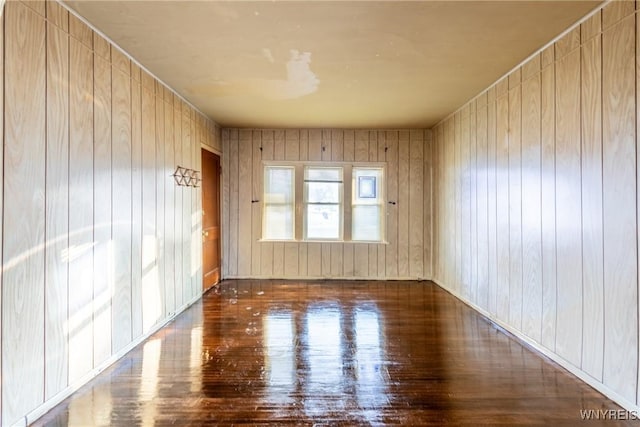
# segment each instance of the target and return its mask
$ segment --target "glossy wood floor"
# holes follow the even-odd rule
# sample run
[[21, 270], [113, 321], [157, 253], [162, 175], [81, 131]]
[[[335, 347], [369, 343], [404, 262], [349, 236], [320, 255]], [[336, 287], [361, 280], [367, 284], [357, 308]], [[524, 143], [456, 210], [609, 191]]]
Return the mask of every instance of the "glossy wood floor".
[[[580, 410], [619, 409], [614, 403], [552, 363], [492, 326], [488, 321], [431, 282], [324, 282], [226, 281], [197, 304], [38, 421], [36, 425], [90, 426], [95, 425], [142, 426], [189, 425], [486, 425], [580, 425]], [[585, 421], [585, 425], [616, 425], [615, 421]]]

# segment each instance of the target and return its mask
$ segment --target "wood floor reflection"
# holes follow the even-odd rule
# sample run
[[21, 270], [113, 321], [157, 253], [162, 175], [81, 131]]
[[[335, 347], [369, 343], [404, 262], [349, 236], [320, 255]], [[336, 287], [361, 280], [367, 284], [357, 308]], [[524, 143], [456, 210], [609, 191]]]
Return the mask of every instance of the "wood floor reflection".
[[[179, 317], [42, 418], [34, 425], [87, 426], [99, 425], [130, 426], [201, 425], [481, 425], [573, 425], [581, 423], [581, 410], [620, 409], [617, 405], [558, 367], [492, 326], [487, 320], [430, 282], [334, 282], [226, 281]], [[617, 425], [611, 421], [588, 421], [588, 425]]]

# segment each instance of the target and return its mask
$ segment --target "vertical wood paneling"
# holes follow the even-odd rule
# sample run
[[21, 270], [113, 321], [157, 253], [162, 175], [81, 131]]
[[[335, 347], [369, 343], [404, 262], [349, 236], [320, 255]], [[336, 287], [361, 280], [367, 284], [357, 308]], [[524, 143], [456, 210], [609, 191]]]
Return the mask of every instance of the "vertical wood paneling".
[[497, 285], [496, 298], [497, 302], [496, 311], [497, 317], [506, 322], [509, 318], [509, 296], [510, 288], [509, 277], [510, 255], [509, 248], [510, 244], [509, 207], [509, 139], [508, 128], [509, 120], [508, 95], [504, 94], [496, 99], [496, 194], [497, 238], [496, 242], [497, 250]]
[[112, 66], [112, 133], [113, 143], [112, 147], [113, 161], [113, 229], [114, 280], [112, 329], [113, 333], [112, 342], [112, 353], [116, 353], [132, 340], [132, 309], [131, 300], [132, 282], [131, 278], [132, 266], [132, 177], [131, 165], [132, 161], [131, 85], [129, 77], [118, 69]]
[[424, 187], [424, 131], [420, 130], [412, 130], [410, 134], [409, 159], [409, 231], [409, 277], [423, 277], [424, 273], [423, 269], [424, 257], [423, 245], [424, 243], [424, 233], [420, 233], [419, 230], [424, 230], [424, 219], [423, 215], [424, 203], [424, 197], [426, 190]]
[[580, 88], [578, 76], [580, 72], [580, 50], [576, 49], [556, 63], [556, 208], [557, 232], [556, 236], [558, 265], [563, 266], [557, 270], [558, 285], [557, 292], [557, 323], [556, 352], [579, 368], [581, 364], [582, 344], [582, 298], [578, 298], [582, 292], [581, 204], [580, 135]]
[[229, 246], [228, 257], [228, 276], [233, 277], [237, 276], [238, 272], [238, 231], [239, 223], [238, 219], [239, 207], [239, 177], [238, 136], [238, 130], [229, 130], [229, 164], [227, 178], [229, 181], [229, 206], [230, 206], [228, 227], [229, 237], [228, 242]]
[[542, 176], [542, 197], [541, 201], [542, 221], [542, 275], [543, 297], [542, 328], [542, 345], [555, 352], [556, 332], [557, 291], [556, 262], [556, 184], [555, 139], [555, 65], [551, 64], [541, 71], [541, 120], [542, 154], [541, 164]]
[[45, 302], [45, 262], [43, 249], [45, 241], [45, 147], [46, 135], [45, 120], [46, 114], [45, 21], [21, 3], [11, 2], [5, 5], [4, 15], [6, 26], [4, 80], [5, 84], [4, 177], [3, 197], [7, 201], [11, 200], [11, 209], [4, 208], [2, 258], [3, 267], [2, 284], [2, 419], [6, 426], [16, 422], [20, 416], [37, 407], [44, 399], [45, 368], [43, 359], [45, 336], [44, 324]]
[[602, 44], [603, 142], [604, 268], [604, 322], [607, 328], [604, 338], [604, 361], [603, 382], [630, 401], [635, 401], [638, 375], [638, 306], [637, 209], [636, 202], [630, 195], [636, 194], [637, 187], [635, 115], [635, 18], [629, 17], [604, 32]]
[[69, 14], [67, 10], [58, 2], [48, 1], [46, 4], [46, 15], [49, 22], [65, 32], [68, 37], [69, 25]]
[[[330, 243], [331, 258], [330, 277], [343, 277], [343, 243]], [[331, 161], [338, 162], [342, 161], [343, 157], [343, 136], [342, 131], [337, 130], [333, 130], [330, 132], [331, 150]], [[348, 201], [344, 202], [348, 204]]]
[[541, 96], [540, 75], [538, 71], [531, 77], [524, 81], [522, 85], [522, 200], [522, 267], [523, 271], [522, 292], [522, 331], [537, 342], [541, 342], [542, 292], [542, 254], [541, 179], [540, 171], [541, 159], [541, 141], [540, 137], [541, 123]]
[[[377, 131], [378, 151], [378, 162], [386, 162], [386, 131]], [[378, 277], [388, 277], [386, 271], [386, 251], [385, 246], [378, 246], [378, 257], [377, 261], [378, 265]], [[388, 213], [389, 206], [387, 202], [388, 196], [386, 201], [385, 199], [382, 203], [386, 203], [385, 208]], [[387, 214], [385, 220], [389, 217]], [[386, 227], [385, 229], [385, 235], [386, 233]]]
[[471, 214], [470, 210], [471, 206], [470, 189], [471, 185], [470, 178], [470, 156], [469, 119], [469, 105], [461, 110], [459, 127], [460, 126], [458, 143], [459, 147], [457, 151], [459, 155], [458, 165], [459, 171], [458, 180], [459, 198], [460, 202], [459, 207], [459, 238], [457, 239], [460, 264], [459, 283], [461, 294], [467, 298], [471, 298], [470, 282], [471, 278], [471, 243], [470, 239], [471, 227]]
[[69, 245], [70, 249], [68, 254], [69, 272], [69, 382], [73, 383], [93, 368], [93, 317], [91, 311], [93, 292], [93, 216], [94, 212], [93, 193], [93, 54], [77, 40], [70, 38], [70, 111], [69, 196]]
[[497, 104], [495, 94], [495, 88], [490, 88], [488, 92], [487, 119], [487, 153], [488, 187], [487, 192], [488, 196], [488, 265], [487, 269], [488, 275], [488, 297], [487, 310], [493, 315], [497, 315], [498, 276], [497, 204], [497, 182], [498, 177], [497, 156]]
[[[288, 242], [284, 244], [284, 277], [294, 277], [298, 276], [298, 266], [299, 262], [298, 258], [299, 248], [299, 244]], [[285, 131], [285, 160], [292, 161], [299, 161], [299, 131], [291, 129]]]
[[584, 316], [582, 362], [582, 369], [593, 377], [601, 381], [602, 375], [604, 340], [604, 316], [602, 303], [604, 299], [603, 280], [604, 255], [603, 250], [602, 159], [602, 108], [601, 83], [602, 77], [601, 66], [601, 37], [596, 37], [582, 45], [581, 74], [581, 112], [582, 150], [581, 157], [582, 179], [582, 200], [583, 292]]
[[143, 85], [141, 92], [141, 123], [142, 169], [142, 246], [141, 259], [142, 263], [141, 290], [143, 332], [146, 333], [155, 324], [160, 314], [157, 309], [158, 297], [160, 291], [158, 277], [156, 227], [156, 178], [155, 169], [156, 165], [155, 122], [155, 95]]
[[509, 322], [520, 330], [522, 323], [523, 288], [522, 279], [522, 187], [521, 142], [521, 87], [519, 81], [509, 92], [509, 120], [508, 124], [509, 142], [509, 150], [508, 154], [509, 164], [509, 172], [508, 176], [509, 188], [509, 287]]
[[400, 130], [398, 138], [397, 177], [398, 190], [397, 205], [398, 218], [397, 223], [398, 230], [397, 243], [398, 277], [409, 277], [409, 212], [410, 208], [409, 201], [410, 194], [409, 193], [410, 184], [409, 179], [409, 154], [410, 132], [406, 130]]
[[[68, 180], [69, 166], [69, 39], [67, 34], [53, 25], [47, 24], [47, 91], [46, 95], [47, 105], [46, 209], [45, 288], [46, 311], [45, 316], [45, 352], [46, 358], [45, 399], [50, 398], [66, 387], [68, 375], [68, 342], [64, 327], [67, 319], [68, 305], [68, 272], [67, 263], [63, 258], [63, 253], [68, 252], [69, 232], [69, 184]], [[2, 45], [2, 24], [0, 19], [0, 45]], [[4, 115], [0, 111], [0, 125]], [[4, 56], [0, 46], [0, 59]], [[4, 98], [0, 92], [0, 99]]]
[[[308, 268], [307, 271], [309, 277], [313, 277], [317, 278], [322, 276], [322, 266], [321, 262], [322, 252], [322, 245], [319, 243], [307, 243]], [[313, 161], [318, 161], [322, 159], [322, 130], [311, 129], [313, 130], [309, 130], [308, 147], [308, 160]]]
[[[261, 249], [261, 274], [268, 277], [273, 275], [273, 243], [267, 242], [260, 243]], [[271, 131], [261, 131], [262, 151], [262, 160], [272, 160], [274, 151], [274, 133]]]
[[94, 207], [93, 226], [94, 249], [93, 318], [93, 366], [98, 366], [110, 356], [112, 344], [111, 298], [113, 294], [112, 217], [112, 156], [111, 113], [112, 109], [111, 100], [111, 64], [94, 53], [93, 63], [94, 67], [93, 128], [94, 140], [94, 153], [93, 200]]
[[221, 217], [223, 230], [221, 238], [222, 260], [221, 258], [222, 278], [230, 276], [229, 269], [230, 245], [229, 241], [230, 237], [230, 179], [229, 172], [230, 170], [229, 163], [230, 165], [229, 130], [221, 130], [221, 136], [222, 150], [223, 154], [221, 160], [221, 184], [222, 188], [221, 201], [221, 208], [222, 212]]
[[[378, 244], [368, 244], [368, 263], [369, 277], [376, 277], [380, 276], [379, 271], [377, 251], [378, 253]], [[377, 131], [369, 131], [369, 149], [368, 162], [378, 162], [378, 143], [377, 138], [378, 134]]]
[[[620, 396], [626, 404], [638, 402], [638, 200], [637, 100], [640, 95], [637, 19], [631, 2], [612, 2], [600, 13], [568, 31], [564, 37], [456, 112], [434, 127], [433, 205], [435, 278], [444, 286], [555, 353], [554, 359], [573, 365]], [[478, 296], [466, 292], [466, 277], [471, 277], [471, 289], [476, 275]], [[467, 245], [471, 246], [471, 274], [467, 273]], [[466, 236], [467, 211], [471, 214], [470, 239]], [[467, 179], [472, 183], [469, 207], [467, 203]], [[481, 289], [486, 279], [486, 299]], [[472, 250], [477, 237], [477, 251]]]
[[328, 243], [321, 243], [321, 256], [320, 260], [321, 264], [321, 273], [322, 277], [326, 278], [331, 277], [331, 245]]
[[238, 268], [237, 275], [240, 277], [248, 277], [251, 275], [252, 217], [252, 164], [250, 160], [252, 157], [252, 130], [241, 129], [238, 134], [238, 225]]
[[[354, 258], [355, 248], [360, 244], [346, 243], [343, 246], [343, 273], [344, 277], [353, 277], [355, 274]], [[344, 156], [343, 158], [345, 162], [351, 162], [355, 161], [355, 132], [352, 130], [345, 130], [343, 137], [343, 148]], [[345, 203], [351, 203], [351, 200], [345, 200]], [[352, 221], [345, 216], [345, 221], [347, 220]]]
[[132, 338], [138, 338], [142, 333], [142, 240], [143, 236], [142, 219], [142, 136], [141, 87], [140, 82], [132, 79], [131, 84], [131, 163], [132, 177], [131, 181], [132, 203], [131, 219], [132, 223], [132, 254], [131, 261], [132, 267], [131, 274], [132, 278], [131, 289], [132, 324], [131, 323]]
[[[170, 175], [175, 166], [174, 138], [178, 135], [178, 149], [185, 166], [198, 169], [199, 144], [208, 141], [219, 144], [216, 127], [180, 100], [174, 118], [173, 93], [135, 64], [78, 18], [71, 17], [59, 3], [38, 1], [33, 3], [11, 2], [0, 22], [0, 107], [0, 123], [5, 124], [0, 164], [5, 175], [1, 193], [19, 209], [3, 210], [3, 229], [12, 231], [2, 241], [2, 392], [2, 425], [24, 422], [27, 414], [104, 367], [111, 355], [120, 351], [152, 326], [175, 311], [176, 287], [189, 282], [188, 292], [180, 292], [181, 303], [196, 297], [201, 276], [198, 215], [201, 203], [195, 191], [189, 188], [179, 202], [179, 220], [174, 217], [173, 183]], [[174, 280], [173, 256], [185, 252], [178, 280]], [[175, 229], [180, 229], [179, 244], [175, 246]]]
[[488, 308], [488, 278], [489, 256], [489, 244], [488, 233], [489, 229], [488, 212], [488, 159], [487, 154], [488, 150], [487, 125], [487, 105], [485, 96], [484, 102], [479, 101], [476, 107], [476, 127], [477, 125], [476, 137], [477, 149], [476, 154], [477, 182], [476, 180], [477, 202], [477, 230], [478, 234], [477, 241], [477, 304], [486, 309]]
[[432, 279], [441, 283], [443, 282], [443, 269], [442, 262], [445, 253], [441, 236], [444, 230], [443, 219], [444, 203], [440, 198], [443, 193], [444, 179], [442, 175], [443, 163], [442, 155], [443, 151], [442, 144], [443, 146], [442, 136], [443, 126], [440, 122], [436, 127], [432, 128], [433, 136], [433, 156], [431, 160], [432, 166], [432, 201], [431, 205], [433, 214], [432, 235], [432, 244], [433, 264]]
[[[190, 188], [191, 204], [191, 209], [188, 211], [191, 219], [189, 239], [190, 249], [190, 263], [192, 294], [192, 299], [198, 296], [203, 288], [202, 267], [202, 226], [201, 209], [202, 205], [201, 196], [201, 190], [196, 190], [194, 187]], [[199, 133], [198, 119], [199, 115], [195, 110], [189, 107], [191, 115], [191, 136], [189, 151], [191, 161], [190, 168], [194, 170], [201, 171], [201, 158], [200, 153], [201, 139]], [[164, 263], [162, 261], [161, 269]]]
[[457, 284], [456, 268], [457, 260], [456, 245], [457, 234], [455, 233], [456, 227], [456, 193], [455, 178], [456, 170], [455, 163], [456, 159], [455, 146], [455, 115], [445, 122], [445, 164], [448, 165], [446, 172], [446, 181], [447, 183], [445, 193], [449, 195], [446, 199], [446, 203], [448, 215], [446, 217], [445, 234], [456, 237], [454, 238], [445, 239], [446, 257], [447, 267], [445, 273], [446, 282], [454, 289], [458, 289]]
[[[388, 243], [385, 247], [385, 253], [386, 273], [387, 277], [398, 277], [398, 220], [398, 184], [398, 131], [388, 131], [386, 134], [387, 151], [386, 155], [387, 167], [387, 199], [390, 203], [387, 204], [387, 237]], [[356, 157], [357, 155], [357, 145], [356, 147]]]
[[78, 41], [91, 50], [93, 47], [93, 33], [91, 29], [81, 20], [73, 14], [69, 14], [69, 34]]
[[619, 22], [620, 20], [634, 12], [635, 8], [634, 1], [632, 0], [617, 0], [610, 2], [603, 8], [602, 13], [602, 25], [604, 29], [606, 29], [615, 24]]
[[[161, 96], [158, 96], [158, 92], [161, 88], [156, 80], [155, 113], [155, 172], [156, 176], [155, 181], [155, 207], [156, 213], [155, 217], [156, 223], [156, 256], [158, 284], [157, 286], [158, 292], [159, 314], [161, 319], [167, 314], [166, 305], [166, 283], [165, 260], [166, 234], [164, 226], [165, 222], [165, 184], [171, 172], [166, 172], [164, 168], [165, 148], [165, 136], [164, 103]], [[193, 208], [191, 212], [196, 211]]]
[[164, 165], [165, 176], [164, 177], [167, 181], [165, 185], [164, 214], [164, 227], [165, 239], [164, 246], [165, 276], [165, 311], [167, 315], [173, 315], [176, 311], [176, 298], [175, 291], [177, 284], [175, 280], [176, 274], [176, 260], [175, 256], [176, 250], [175, 223], [175, 195], [176, 191], [174, 182], [170, 176], [175, 171], [175, 145], [174, 110], [170, 94], [165, 94], [164, 113], [165, 128]]
[[[174, 291], [176, 307], [182, 307], [185, 302], [184, 297], [184, 289], [186, 285], [184, 282], [184, 259], [183, 250], [184, 228], [182, 224], [184, 220], [183, 205], [184, 192], [182, 187], [176, 186], [174, 192], [174, 234], [176, 243], [174, 250], [175, 267], [174, 274], [175, 287]], [[177, 101], [173, 106], [174, 152], [175, 166], [184, 166], [183, 153], [182, 126], [183, 124], [181, 106]]]
[[[183, 194], [182, 204], [183, 218], [182, 224], [183, 228], [183, 236], [182, 240], [183, 248], [183, 295], [185, 303], [190, 301], [194, 296], [194, 289], [191, 236], [192, 236], [191, 213], [193, 191], [188, 187], [181, 187]], [[192, 113], [185, 102], [181, 101], [182, 113], [182, 128], [181, 132], [182, 138], [182, 160], [184, 167], [192, 169], [192, 147], [195, 136], [193, 132], [192, 123]]]
[[251, 135], [252, 139], [252, 149], [251, 153], [252, 163], [252, 194], [253, 200], [251, 208], [252, 219], [251, 248], [251, 276], [261, 276], [261, 251], [262, 243], [260, 243], [262, 226], [261, 222], [262, 218], [261, 208], [262, 204], [262, 181], [261, 177], [263, 168], [262, 163], [262, 143], [261, 132], [254, 130]]
[[462, 191], [463, 185], [462, 162], [462, 112], [460, 111], [453, 116], [453, 161], [454, 179], [452, 183], [454, 190], [454, 209], [455, 215], [453, 219], [453, 230], [455, 230], [454, 249], [455, 258], [454, 263], [455, 268], [451, 270], [454, 277], [453, 286], [456, 291], [461, 293], [465, 290], [462, 284], [463, 269], [462, 262], [463, 253], [462, 244], [463, 235], [462, 232]]
[[471, 301], [477, 303], [477, 282], [478, 272], [477, 261], [478, 257], [477, 252], [477, 223], [478, 219], [477, 206], [477, 128], [476, 119], [477, 121], [476, 103], [473, 102], [469, 104], [469, 160], [470, 204], [470, 245], [469, 249], [470, 259], [470, 280], [469, 284]]
[[[300, 277], [307, 277], [308, 273], [308, 244], [298, 244], [298, 273]], [[303, 129], [299, 131], [299, 161], [307, 161], [309, 154], [309, 129]], [[351, 266], [351, 272], [353, 269]]]

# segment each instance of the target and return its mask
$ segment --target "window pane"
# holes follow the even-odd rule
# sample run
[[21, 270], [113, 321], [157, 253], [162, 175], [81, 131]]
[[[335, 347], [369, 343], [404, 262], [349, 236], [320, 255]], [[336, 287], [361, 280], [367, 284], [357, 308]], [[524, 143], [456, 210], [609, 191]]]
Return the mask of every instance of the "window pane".
[[294, 239], [294, 234], [293, 209], [293, 205], [265, 205], [264, 209], [263, 238], [266, 239]]
[[317, 168], [313, 167], [307, 167], [305, 170], [305, 179], [308, 180], [333, 181], [342, 181], [342, 168], [325, 168], [321, 167]]
[[308, 182], [306, 185], [307, 190], [306, 194], [307, 198], [307, 202], [314, 203], [340, 203], [340, 191], [341, 183], [312, 182]]
[[340, 239], [340, 205], [307, 205], [306, 226], [306, 238], [311, 239]]
[[292, 204], [294, 199], [294, 193], [293, 189], [294, 181], [294, 169], [286, 167], [265, 167], [265, 178], [264, 191], [265, 203], [283, 203]]
[[381, 240], [381, 209], [379, 205], [355, 205], [352, 209], [352, 240], [358, 240], [377, 241]]

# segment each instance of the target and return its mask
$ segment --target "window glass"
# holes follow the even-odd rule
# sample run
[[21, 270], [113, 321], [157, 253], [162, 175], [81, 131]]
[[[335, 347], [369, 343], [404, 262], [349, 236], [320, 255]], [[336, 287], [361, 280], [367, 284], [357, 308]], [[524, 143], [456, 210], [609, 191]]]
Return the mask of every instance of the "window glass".
[[351, 232], [352, 240], [357, 241], [382, 241], [384, 220], [384, 202], [382, 192], [383, 188], [382, 184], [383, 174], [382, 168], [374, 168], [354, 167], [352, 171], [352, 217]]
[[314, 167], [305, 167], [305, 238], [313, 240], [338, 240], [342, 238], [342, 207], [343, 187], [342, 178], [343, 172], [342, 168]]
[[265, 166], [264, 193], [263, 226], [263, 239], [274, 240], [289, 240], [294, 239], [294, 226], [295, 222], [294, 211], [295, 196], [294, 187], [295, 168], [291, 167], [279, 167]]

